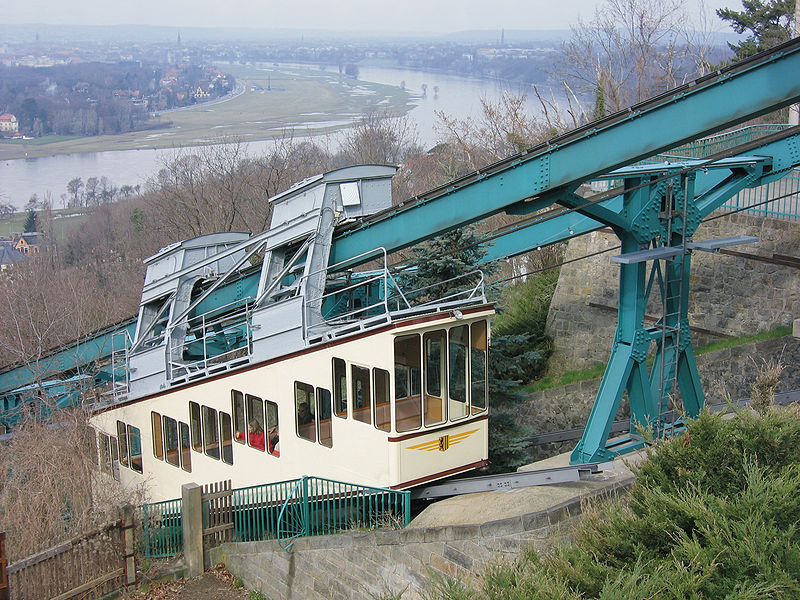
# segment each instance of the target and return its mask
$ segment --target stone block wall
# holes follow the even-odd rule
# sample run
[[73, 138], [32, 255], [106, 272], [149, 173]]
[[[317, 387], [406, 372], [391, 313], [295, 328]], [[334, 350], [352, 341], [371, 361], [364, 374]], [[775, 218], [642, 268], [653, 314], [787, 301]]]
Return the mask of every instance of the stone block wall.
[[403, 592], [403, 598], [409, 600], [424, 598], [431, 585], [431, 575], [456, 577], [466, 582], [474, 581], [493, 563], [516, 560], [523, 549], [531, 545], [538, 550], [548, 550], [558, 536], [568, 536], [580, 516], [584, 501], [623, 492], [634, 482], [632, 475], [602, 489], [539, 512], [482, 524], [341, 534], [297, 539], [289, 552], [285, 551], [274, 541], [225, 544], [212, 550], [212, 563], [222, 563], [250, 589], [259, 591], [271, 600], [372, 600], [376, 597]]
[[[751, 386], [763, 365], [781, 363], [785, 368], [776, 387], [776, 392], [800, 390], [800, 340], [791, 335], [747, 344], [703, 354], [696, 358], [707, 404], [723, 402], [725, 393], [734, 401], [751, 397]], [[601, 381], [601, 377], [532, 393], [522, 405], [519, 413], [520, 423], [530, 428], [534, 434], [571, 429], [585, 426]], [[575, 446], [575, 440], [532, 447], [528, 457], [530, 462], [569, 451]], [[623, 400], [617, 419], [628, 418], [627, 406]]]
[[[790, 325], [800, 314], [800, 269], [721, 254], [694, 252], [692, 260], [689, 318], [691, 326], [730, 336], [749, 335], [781, 325]], [[562, 269], [547, 321], [547, 332], [554, 338], [555, 347], [550, 370], [555, 373], [589, 367], [598, 362], [606, 362], [610, 354], [616, 323], [619, 266], [610, 262], [609, 257], [621, 251], [613, 251], [566, 265]], [[751, 234], [761, 239], [756, 243], [731, 249], [770, 258], [775, 254], [797, 256], [800, 245], [800, 223], [733, 213], [702, 224], [695, 236], [696, 240]], [[610, 233], [597, 232], [570, 240], [565, 259], [573, 259], [618, 245], [617, 237]], [[695, 345], [721, 339], [712, 335], [692, 333]], [[651, 302], [646, 313], [655, 317], [661, 316], [657, 302]]]

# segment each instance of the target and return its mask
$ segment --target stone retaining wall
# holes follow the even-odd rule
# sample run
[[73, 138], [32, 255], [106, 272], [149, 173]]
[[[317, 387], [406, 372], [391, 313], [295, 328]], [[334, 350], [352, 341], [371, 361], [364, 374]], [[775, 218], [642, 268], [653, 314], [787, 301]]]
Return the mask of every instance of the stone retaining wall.
[[[731, 336], [749, 335], [781, 325], [791, 325], [794, 318], [800, 317], [800, 269], [726, 255], [694, 252], [692, 262], [689, 319], [692, 326]], [[619, 249], [563, 266], [548, 317], [547, 331], [554, 338], [555, 350], [550, 362], [553, 373], [585, 368], [608, 360], [614, 336], [618, 298], [618, 266], [610, 262], [609, 256], [619, 253]], [[797, 256], [800, 245], [800, 223], [733, 213], [703, 224], [695, 236], [696, 240], [751, 234], [761, 239], [756, 243], [731, 249], [770, 258], [774, 254]], [[596, 232], [570, 240], [565, 259], [573, 259], [618, 245], [618, 239], [613, 234]], [[695, 346], [720, 338], [693, 332]], [[657, 318], [661, 308], [652, 301], [646, 312]]]
[[[777, 385], [776, 393], [800, 389], [800, 341], [790, 335], [707, 353], [697, 357], [698, 368], [708, 404], [723, 402], [725, 392], [734, 400], [749, 398], [751, 394], [750, 387], [755, 380], [762, 365], [779, 361], [786, 367]], [[571, 429], [585, 426], [602, 378], [595, 378], [530, 394], [520, 413], [520, 422], [531, 429], [533, 434]], [[575, 441], [541, 445], [530, 449], [529, 462], [569, 451], [575, 446]], [[627, 406], [623, 403], [618, 419], [627, 418]]]
[[631, 475], [604, 488], [542, 511], [478, 525], [467, 525], [393, 531], [373, 531], [296, 539], [290, 553], [286, 552], [274, 541], [225, 544], [211, 551], [212, 565], [221, 562], [250, 589], [259, 591], [271, 600], [368, 600], [404, 591], [403, 600], [423, 598], [430, 586], [431, 576], [444, 575], [470, 582], [481, 575], [494, 562], [515, 560], [523, 549], [531, 545], [538, 550], [549, 550], [555, 538], [569, 534], [581, 512], [583, 502], [624, 491], [634, 482]]

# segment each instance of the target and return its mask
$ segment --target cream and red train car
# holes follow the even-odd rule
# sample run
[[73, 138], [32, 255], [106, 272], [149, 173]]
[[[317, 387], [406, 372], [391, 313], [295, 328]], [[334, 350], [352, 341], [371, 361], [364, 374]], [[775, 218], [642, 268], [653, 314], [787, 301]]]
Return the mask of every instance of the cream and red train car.
[[[149, 259], [136, 333], [119, 354], [124, 358], [112, 397], [90, 417], [97, 432], [102, 471], [127, 486], [144, 486], [151, 502], [179, 497], [183, 483], [205, 484], [230, 479], [234, 489], [313, 475], [361, 485], [405, 489], [485, 465], [488, 457], [487, 357], [492, 306], [486, 303], [481, 273], [465, 277], [463, 286], [451, 281], [443, 298], [433, 297], [432, 290], [402, 290], [383, 257], [383, 267], [360, 273], [327, 264], [336, 223], [353, 220], [388, 207], [392, 166], [345, 168], [307, 180], [273, 199], [273, 227], [262, 235], [214, 234], [171, 245]], [[380, 248], [366, 254], [381, 257]]]

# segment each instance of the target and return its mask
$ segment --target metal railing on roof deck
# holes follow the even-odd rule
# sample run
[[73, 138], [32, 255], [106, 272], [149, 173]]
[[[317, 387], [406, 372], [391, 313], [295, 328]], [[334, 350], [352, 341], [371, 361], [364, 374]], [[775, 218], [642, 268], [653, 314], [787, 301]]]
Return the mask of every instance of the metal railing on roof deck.
[[[484, 275], [479, 269], [450, 279], [408, 291], [402, 290], [402, 275], [399, 279], [389, 270], [387, 254], [385, 248], [377, 248], [347, 261], [356, 260], [369, 255], [378, 255], [383, 264], [381, 268], [359, 273], [348, 273], [344, 281], [337, 286], [335, 280], [328, 283], [328, 291], [316, 300], [306, 300], [306, 323], [312, 322], [310, 312], [315, 309], [323, 319], [321, 323], [306, 325], [306, 338], [326, 334], [339, 329], [349, 331], [358, 326], [374, 326], [391, 320], [393, 316], [424, 310], [442, 310], [465, 304], [486, 303]], [[337, 264], [328, 268], [329, 273], [341, 265]]]
[[210, 370], [221, 369], [226, 363], [246, 358], [250, 353], [252, 341], [252, 297], [246, 297], [191, 318], [186, 321], [186, 333], [181, 342], [175, 344], [171, 335], [168, 340], [169, 371], [167, 376], [172, 380], [190, 378], [207, 374]]

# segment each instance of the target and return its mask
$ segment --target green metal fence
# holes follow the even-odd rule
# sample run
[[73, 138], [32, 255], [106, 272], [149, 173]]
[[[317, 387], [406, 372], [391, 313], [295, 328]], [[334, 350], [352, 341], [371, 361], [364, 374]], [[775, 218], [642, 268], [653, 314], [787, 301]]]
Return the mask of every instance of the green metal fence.
[[402, 528], [410, 522], [410, 492], [355, 485], [317, 477], [304, 477], [294, 483], [291, 494], [282, 505], [278, 518], [278, 539], [283, 547], [288, 549], [296, 537], [327, 535], [355, 529], [359, 530], [388, 529]]
[[786, 124], [761, 124], [748, 126], [735, 130], [718, 134], [697, 140], [680, 147], [671, 150], [660, 157], [700, 158], [705, 158], [721, 152], [784, 130], [790, 126]]
[[141, 553], [148, 559], [175, 556], [183, 551], [182, 499], [176, 499], [157, 503], [145, 504], [140, 507], [141, 518], [138, 520], [144, 534], [139, 537]]
[[794, 169], [781, 179], [763, 186], [743, 190], [722, 206], [720, 210], [726, 212], [734, 211], [749, 214], [796, 221], [800, 220], [800, 169]]
[[[800, 169], [795, 169], [779, 180], [757, 188], [749, 188], [741, 191], [718, 209], [723, 212], [743, 212], [747, 214], [792, 220], [800, 220]], [[671, 150], [667, 153], [658, 155], [644, 160], [638, 164], [651, 164], [692, 158], [701, 159], [783, 130], [791, 126], [785, 124], [753, 125], [701, 139]], [[595, 191], [603, 191], [611, 187], [622, 185], [622, 180], [613, 180], [605, 184], [594, 183]]]
[[[233, 490], [231, 512], [233, 521], [233, 541], [279, 540], [282, 546], [288, 550], [296, 537], [327, 535], [355, 529], [369, 530], [402, 528], [410, 522], [410, 492], [356, 485], [322, 478], [305, 476], [299, 479], [237, 489]], [[142, 513], [144, 556], [148, 558], [173, 556], [182, 552], [181, 499], [142, 505]], [[204, 504], [203, 510], [204, 516], [210, 509]]]

